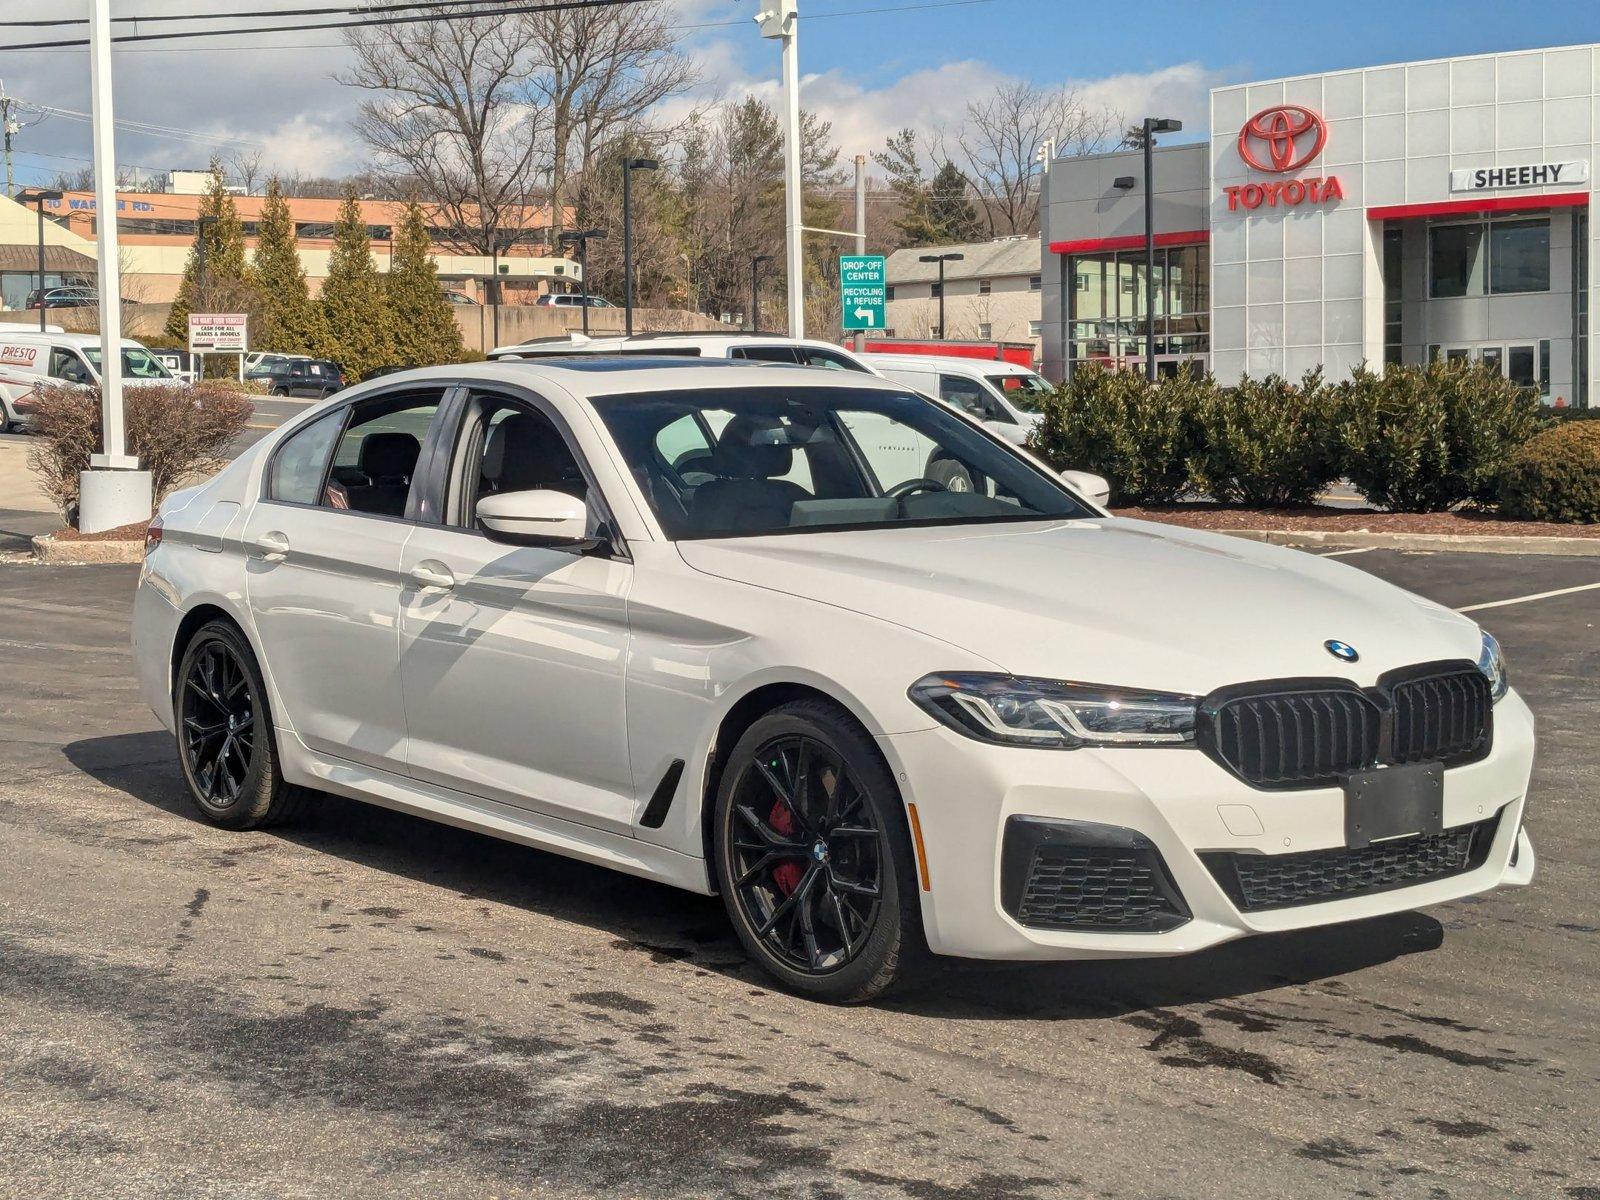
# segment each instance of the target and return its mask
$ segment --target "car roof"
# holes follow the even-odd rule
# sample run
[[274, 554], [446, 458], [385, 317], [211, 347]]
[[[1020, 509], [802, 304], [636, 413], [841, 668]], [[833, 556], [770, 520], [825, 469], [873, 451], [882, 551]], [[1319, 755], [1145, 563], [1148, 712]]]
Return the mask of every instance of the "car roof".
[[859, 356], [875, 367], [913, 367], [919, 364], [928, 368], [949, 371], [955, 369], [965, 369], [981, 374], [1036, 374], [1031, 368], [1004, 360], [984, 359], [955, 355], [934, 355], [869, 352]]
[[609, 350], [644, 348], [653, 346], [668, 347], [692, 347], [720, 352], [740, 346], [775, 345], [801, 346], [854, 353], [834, 343], [819, 339], [791, 338], [782, 334], [713, 331], [693, 333], [650, 333], [636, 334], [631, 338], [616, 335], [586, 338], [581, 334], [535, 339], [521, 343], [493, 348], [489, 355], [512, 354], [523, 349], [547, 354], [569, 345], [572, 352], [582, 354], [603, 353]]
[[494, 383], [535, 387], [544, 382], [581, 398], [628, 394], [687, 391], [705, 388], [744, 388], [767, 387], [806, 388], [851, 387], [904, 392], [904, 387], [870, 374], [784, 364], [751, 363], [734, 360], [705, 360], [676, 357], [579, 355], [568, 358], [549, 357], [527, 360], [512, 359], [421, 368], [399, 375], [383, 376], [382, 384], [425, 382], [429, 380]]
[[[79, 349], [99, 349], [102, 337], [97, 333], [83, 333], [55, 331], [23, 330], [13, 332], [0, 326], [0, 339], [13, 343], [22, 342], [47, 342]], [[146, 348], [135, 339], [123, 338], [120, 343], [122, 348]]]

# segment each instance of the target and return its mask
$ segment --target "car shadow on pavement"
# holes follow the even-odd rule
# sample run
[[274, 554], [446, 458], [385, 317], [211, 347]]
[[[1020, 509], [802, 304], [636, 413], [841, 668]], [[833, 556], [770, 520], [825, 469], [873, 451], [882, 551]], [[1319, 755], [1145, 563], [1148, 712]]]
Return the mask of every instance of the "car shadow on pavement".
[[[615, 947], [648, 953], [657, 962], [677, 961], [765, 986], [768, 980], [744, 957], [719, 901], [485, 835], [328, 794], [298, 822], [246, 835], [215, 831], [219, 837], [275, 838], [358, 865], [448, 890], [459, 897], [505, 905], [610, 933]], [[1422, 913], [1405, 913], [1312, 930], [1247, 938], [1183, 957], [1042, 964], [979, 963], [945, 959], [927, 982], [881, 1003], [888, 1009], [943, 1019], [1098, 1019], [1195, 1003], [1222, 1002], [1274, 989], [1323, 981], [1337, 991], [1336, 977], [1441, 946], [1445, 932], [1440, 922]], [[154, 731], [79, 740], [63, 747], [68, 761], [102, 784], [156, 808], [210, 828], [191, 806], [169, 733]], [[514, 955], [515, 946], [493, 948]]]

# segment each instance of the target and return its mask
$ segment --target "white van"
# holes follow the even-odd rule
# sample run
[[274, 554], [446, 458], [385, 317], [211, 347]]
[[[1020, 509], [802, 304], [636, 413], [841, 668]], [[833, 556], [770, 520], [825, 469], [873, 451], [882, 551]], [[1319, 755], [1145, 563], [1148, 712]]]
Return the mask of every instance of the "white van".
[[1044, 397], [1053, 392], [1052, 386], [1034, 371], [1008, 362], [964, 357], [887, 353], [868, 353], [860, 357], [874, 372], [959, 408], [983, 422], [991, 432], [1021, 446], [1042, 417]]
[[[0, 433], [32, 424], [36, 393], [47, 386], [96, 386], [100, 380], [101, 344], [99, 334], [67, 333], [57, 330], [0, 330]], [[172, 374], [143, 345], [128, 338], [121, 341], [122, 378], [126, 386], [176, 383]]]

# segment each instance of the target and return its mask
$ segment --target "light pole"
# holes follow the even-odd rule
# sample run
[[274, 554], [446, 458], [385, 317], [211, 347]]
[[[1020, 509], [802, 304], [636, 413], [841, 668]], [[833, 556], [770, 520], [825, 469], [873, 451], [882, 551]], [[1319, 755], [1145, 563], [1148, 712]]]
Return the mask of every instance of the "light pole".
[[1154, 136], [1158, 133], [1179, 132], [1183, 127], [1181, 121], [1175, 119], [1145, 117], [1142, 124], [1145, 206], [1146, 307], [1145, 359], [1147, 380], [1153, 384], [1157, 377], [1155, 357], [1155, 244], [1154, 219], [1153, 156]]
[[783, 85], [783, 108], [788, 330], [789, 337], [800, 338], [805, 335], [801, 142], [798, 52], [798, 0], [761, 0], [760, 11], [754, 16], [763, 38], [781, 40], [781, 66]]
[[654, 159], [629, 156], [623, 160], [623, 192], [624, 263], [625, 336], [631, 337], [633, 333], [633, 277], [631, 211], [631, 175], [634, 170], [656, 170], [660, 164]]
[[759, 272], [762, 264], [773, 261], [773, 256], [769, 254], [754, 256], [751, 261], [751, 305], [750, 326], [751, 332], [759, 332]]
[[17, 195], [17, 200], [22, 203], [35, 203], [37, 207], [37, 252], [39, 319], [40, 331], [44, 333], [46, 326], [45, 292], [46, 252], [44, 232], [44, 204], [51, 201], [59, 202], [63, 197], [62, 192], [39, 189], [27, 189]]
[[919, 256], [919, 262], [936, 263], [938, 267], [939, 319], [939, 340], [947, 340], [945, 309], [945, 262], [964, 261], [964, 254], [957, 252]]
[[582, 332], [586, 337], [589, 333], [589, 292], [587, 270], [587, 242], [592, 238], [605, 238], [606, 234], [604, 230], [593, 228], [579, 231], [563, 231], [558, 238], [560, 245], [576, 245], [579, 260], [582, 303]]

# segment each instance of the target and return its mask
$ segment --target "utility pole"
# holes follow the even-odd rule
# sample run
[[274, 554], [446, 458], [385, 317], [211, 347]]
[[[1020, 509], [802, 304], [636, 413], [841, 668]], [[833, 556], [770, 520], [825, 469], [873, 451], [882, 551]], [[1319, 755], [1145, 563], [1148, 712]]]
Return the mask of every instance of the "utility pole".
[[805, 335], [801, 185], [801, 167], [797, 0], [762, 0], [762, 8], [756, 19], [763, 37], [782, 40], [782, 72], [784, 103], [785, 221], [789, 336], [799, 338]]
[[[854, 156], [855, 174], [855, 251], [857, 255], [866, 255], [866, 202], [865, 177], [866, 155], [858, 154]], [[864, 350], [865, 335], [864, 331], [857, 330], [854, 340], [854, 348], [858, 353]]]
[[13, 116], [15, 101], [5, 91], [3, 80], [0, 80], [0, 131], [3, 131], [3, 138], [6, 184], [6, 194], [8, 198], [14, 196], [13, 161], [13, 138], [22, 128], [20, 121]]
[[97, 218], [98, 298], [101, 347], [102, 452], [90, 456], [90, 469], [80, 476], [79, 531], [93, 533], [148, 519], [152, 506], [151, 473], [138, 470], [138, 460], [126, 453], [122, 385], [120, 285], [116, 182], [110, 0], [90, 0], [90, 48], [93, 150]]

